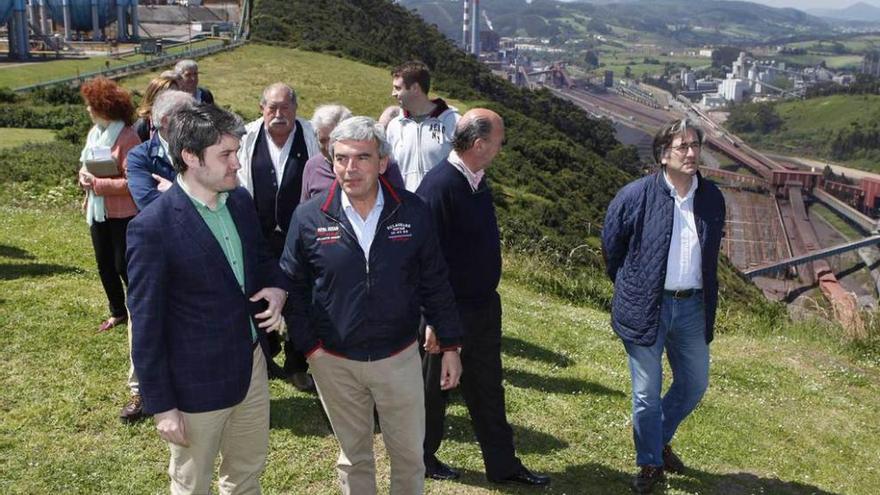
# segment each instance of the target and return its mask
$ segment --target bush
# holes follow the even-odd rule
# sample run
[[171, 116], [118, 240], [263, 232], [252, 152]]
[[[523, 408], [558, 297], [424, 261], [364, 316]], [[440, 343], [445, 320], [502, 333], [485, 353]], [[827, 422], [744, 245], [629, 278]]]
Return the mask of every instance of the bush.
[[16, 93], [7, 87], [0, 87], [0, 103], [15, 103], [18, 99]]

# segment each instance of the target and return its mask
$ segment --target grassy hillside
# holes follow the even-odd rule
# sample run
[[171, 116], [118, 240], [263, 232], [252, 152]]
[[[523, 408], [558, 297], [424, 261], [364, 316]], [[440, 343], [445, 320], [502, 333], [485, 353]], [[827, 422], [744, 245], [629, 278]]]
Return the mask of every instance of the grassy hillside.
[[48, 142], [54, 140], [54, 131], [47, 129], [31, 129], [9, 128], [0, 128], [0, 149], [5, 148], [12, 148], [27, 143], [39, 143]]
[[[7, 494], [62, 493], [103, 493], [126, 494], [159, 493], [166, 490], [167, 451], [150, 422], [125, 427], [115, 418], [126, 397], [127, 344], [124, 328], [103, 335], [93, 332], [106, 310], [84, 220], [75, 206], [47, 207], [38, 202], [13, 208], [7, 197], [0, 201], [0, 329], [4, 338], [0, 376], [0, 492]], [[671, 476], [666, 494], [873, 494], [880, 478], [876, 465], [880, 446], [868, 440], [880, 435], [874, 412], [880, 407], [880, 360], [838, 343], [840, 334], [808, 325], [781, 327], [770, 333], [749, 321], [729, 322], [714, 342], [710, 389], [698, 411], [681, 429], [675, 446], [692, 469], [684, 476]], [[530, 467], [555, 476], [548, 493], [628, 494], [626, 483], [633, 468], [629, 414], [628, 378], [622, 346], [610, 330], [606, 312], [572, 305], [550, 295], [537, 293], [515, 280], [533, 268], [529, 258], [507, 254], [501, 292], [505, 307], [504, 357], [509, 418], [514, 427], [519, 454]], [[337, 494], [333, 467], [337, 446], [319, 411], [316, 398], [273, 381], [269, 464], [262, 481], [266, 494]], [[457, 396], [449, 414], [449, 435], [439, 455], [465, 472], [461, 482], [429, 482], [426, 493], [452, 494], [533, 493], [487, 484], [464, 406]], [[379, 472], [388, 473], [384, 450], [379, 446]], [[387, 491], [388, 478], [382, 477], [379, 489]]]
[[[297, 90], [299, 99], [298, 116], [310, 118], [317, 105], [332, 102], [338, 102], [346, 105], [356, 114], [378, 117], [387, 106], [397, 103], [390, 95], [391, 85], [387, 70], [336, 57], [313, 52], [255, 44], [249, 44], [242, 48], [200, 60], [200, 82], [214, 93], [217, 102], [250, 119], [259, 117], [259, 101], [262, 88], [271, 82], [280, 81], [286, 82]], [[122, 84], [134, 91], [142, 91], [156, 72], [126, 79]]]
[[[832, 159], [828, 145], [836, 132], [858, 126], [865, 128], [870, 128], [880, 124], [880, 95], [838, 95], [777, 103], [774, 107], [784, 123], [776, 132], [745, 134], [741, 136], [756, 146], [796, 156], [824, 159]], [[880, 165], [874, 156], [840, 161], [854, 167], [880, 173]]]

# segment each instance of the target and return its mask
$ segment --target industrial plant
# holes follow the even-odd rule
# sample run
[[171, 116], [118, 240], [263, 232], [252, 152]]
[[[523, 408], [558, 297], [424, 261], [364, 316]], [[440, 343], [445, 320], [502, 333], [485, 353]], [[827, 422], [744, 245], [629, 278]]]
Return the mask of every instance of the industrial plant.
[[167, 37], [181, 41], [205, 34], [234, 33], [240, 24], [240, 13], [244, 10], [239, 2], [215, 2], [204, 7], [199, 0], [163, 0], [161, 6], [155, 0], [140, 6], [138, 0], [0, 0], [0, 54], [5, 50], [8, 59], [25, 60], [41, 57], [75, 56], [84, 52], [107, 51], [121, 44], [139, 44], [145, 41], [149, 47], [155, 47], [155, 41]]

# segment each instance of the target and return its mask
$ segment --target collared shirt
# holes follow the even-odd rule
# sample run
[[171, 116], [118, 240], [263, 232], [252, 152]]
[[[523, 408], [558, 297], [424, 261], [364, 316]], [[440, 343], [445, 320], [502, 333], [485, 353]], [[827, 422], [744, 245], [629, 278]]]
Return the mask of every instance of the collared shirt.
[[380, 186], [377, 193], [376, 201], [374, 206], [365, 219], [361, 217], [350, 201], [344, 190], [341, 190], [341, 204], [346, 215], [353, 229], [358, 242], [364, 253], [366, 260], [369, 260], [369, 252], [375, 235], [379, 220], [384, 204], [384, 195]]
[[297, 128], [295, 121], [293, 128], [283, 146], [278, 147], [269, 133], [268, 127], [264, 126], [266, 134], [265, 136], [269, 152], [275, 172], [277, 183], [280, 184], [282, 180], [284, 171], [284, 167], [288, 159], [292, 146]]
[[158, 157], [167, 159], [168, 163], [172, 162], [169, 145], [166, 140], [162, 137], [161, 133], [157, 130], [156, 134], [157, 134], [160, 145], [157, 155]]
[[679, 197], [675, 188], [664, 171], [663, 176], [670, 189], [670, 194], [675, 203], [672, 236], [669, 247], [666, 274], [664, 286], [664, 290], [681, 290], [702, 288], [702, 274], [701, 251], [694, 215], [694, 195], [699, 183], [696, 176], [692, 177], [692, 184], [684, 197]]
[[448, 159], [449, 163], [456, 167], [465, 177], [467, 180], [473, 192], [477, 191], [480, 182], [485, 174], [484, 170], [480, 170], [475, 173], [469, 168], [457, 154], [454, 150], [450, 152]]
[[[183, 180], [182, 175], [178, 175], [176, 181], [181, 188], [187, 195], [219, 244], [228, 262], [243, 293], [245, 289], [245, 279], [243, 255], [241, 240], [230, 212], [226, 205], [229, 193], [225, 192], [219, 193], [216, 207], [212, 209], [205, 203], [191, 194]], [[252, 340], [256, 342], [257, 336], [252, 320], [249, 320]]]

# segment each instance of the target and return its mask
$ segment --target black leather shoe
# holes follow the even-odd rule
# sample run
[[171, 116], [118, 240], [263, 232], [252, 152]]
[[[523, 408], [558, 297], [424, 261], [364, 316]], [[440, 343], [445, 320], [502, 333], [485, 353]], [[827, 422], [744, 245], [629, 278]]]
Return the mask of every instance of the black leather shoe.
[[532, 473], [530, 470], [523, 466], [521, 466], [514, 474], [502, 479], [493, 479], [489, 481], [497, 483], [514, 483], [529, 486], [546, 486], [550, 484], [551, 480], [549, 476]]
[[454, 480], [460, 478], [460, 472], [438, 460], [434, 459], [433, 461], [425, 461], [425, 478], [428, 478], [436, 480]]
[[654, 486], [658, 483], [665, 481], [664, 471], [662, 467], [650, 466], [642, 466], [639, 473], [634, 477], [631, 483], [631, 487], [634, 492], [641, 494], [647, 494], [652, 492]]
[[685, 470], [685, 466], [679, 457], [672, 451], [671, 446], [667, 444], [664, 448], [662, 454], [664, 465], [664, 470], [676, 474], [682, 474]]

